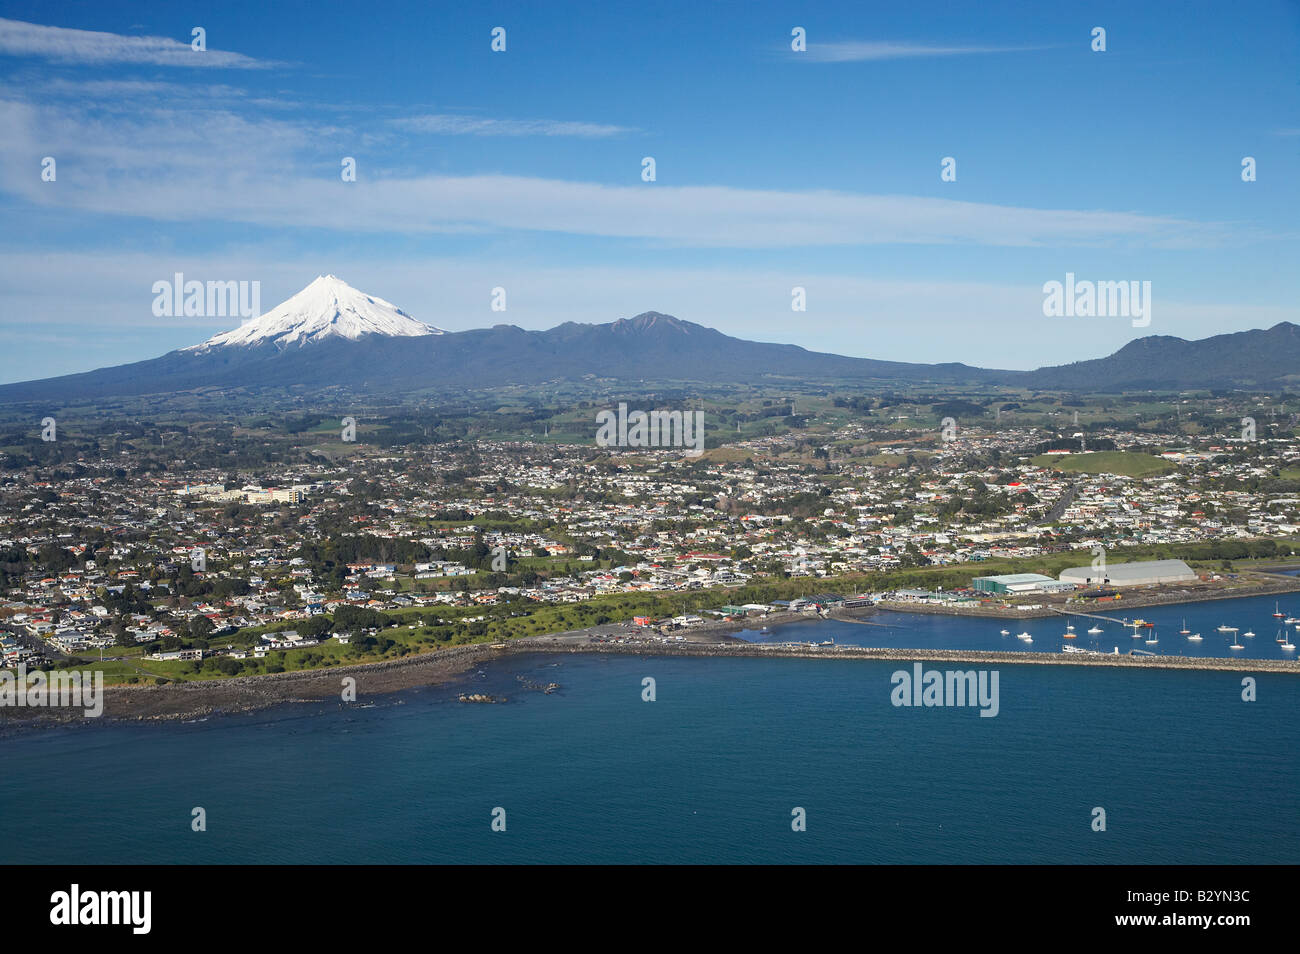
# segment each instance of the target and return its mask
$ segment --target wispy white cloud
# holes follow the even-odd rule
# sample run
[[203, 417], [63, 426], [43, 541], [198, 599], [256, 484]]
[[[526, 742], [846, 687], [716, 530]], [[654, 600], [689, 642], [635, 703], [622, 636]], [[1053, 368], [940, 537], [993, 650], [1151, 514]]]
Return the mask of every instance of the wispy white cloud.
[[[394, 174], [366, 156], [357, 135], [346, 128], [270, 118], [250, 118], [225, 110], [162, 109], [106, 118], [75, 106], [46, 106], [0, 100], [0, 126], [10, 134], [0, 140], [0, 160], [9, 169], [31, 169], [33, 174], [2, 177], [0, 189], [32, 202], [68, 210], [168, 221], [242, 222], [268, 226], [395, 234], [524, 231], [621, 238], [687, 247], [764, 248], [887, 244], [961, 244], [995, 246], [1087, 246], [1091, 245], [1214, 246], [1242, 235], [1217, 225], [1121, 211], [1038, 209], [917, 196], [741, 188], [725, 185], [680, 186], [641, 183], [633, 170], [626, 185], [504, 175]], [[58, 183], [40, 181], [40, 158], [49, 154], [60, 162]], [[358, 181], [340, 181], [340, 156], [358, 157]]]
[[409, 131], [447, 135], [498, 136], [548, 136], [594, 138], [608, 137], [636, 131], [632, 127], [576, 121], [562, 121], [546, 119], [502, 119], [466, 116], [451, 114], [429, 114], [396, 119], [392, 122], [395, 127]]
[[129, 63], [198, 68], [266, 69], [280, 64], [222, 50], [194, 51], [188, 41], [156, 36], [136, 37], [104, 32], [49, 26], [0, 18], [0, 55], [34, 57], [63, 62], [88, 64]]
[[983, 46], [941, 46], [883, 41], [855, 41], [815, 42], [809, 41], [806, 52], [800, 57], [816, 62], [845, 62], [872, 61], [924, 57], [945, 57], [967, 55], [1020, 52], [1047, 49], [1042, 46], [1001, 47]]

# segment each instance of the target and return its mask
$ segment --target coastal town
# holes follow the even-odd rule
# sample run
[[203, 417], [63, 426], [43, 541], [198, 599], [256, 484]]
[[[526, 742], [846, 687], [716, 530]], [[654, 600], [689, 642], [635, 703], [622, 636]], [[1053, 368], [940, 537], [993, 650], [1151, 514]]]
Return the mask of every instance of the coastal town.
[[[895, 429], [885, 439], [861, 425], [818, 430], [809, 428], [734, 443], [697, 460], [677, 452], [510, 441], [449, 442], [394, 452], [357, 443], [345, 459], [274, 462], [244, 473], [176, 459], [132, 469], [124, 451], [23, 467], [11, 457], [0, 488], [5, 516], [0, 529], [0, 645], [5, 665], [104, 664], [108, 676], [128, 682], [275, 672], [435, 649], [444, 646], [618, 621], [664, 641], [723, 620], [881, 605], [927, 611], [1040, 614], [1065, 601], [1122, 599], [1135, 588], [1234, 595], [1270, 591], [1236, 572], [1261, 560], [1287, 560], [1300, 527], [1300, 442], [1288, 437], [1248, 442], [1217, 437], [1171, 443], [1170, 436], [1112, 429], [1088, 435], [1151, 471], [1141, 476], [1067, 471], [1061, 463], [1091, 459], [1072, 437], [1044, 450], [1039, 429], [966, 430], [959, 440], [920, 429]], [[1104, 570], [1131, 560], [1186, 559], [1168, 578]], [[1285, 590], [1289, 580], [1273, 576], [1267, 586]], [[539, 611], [579, 606], [577, 615]]]

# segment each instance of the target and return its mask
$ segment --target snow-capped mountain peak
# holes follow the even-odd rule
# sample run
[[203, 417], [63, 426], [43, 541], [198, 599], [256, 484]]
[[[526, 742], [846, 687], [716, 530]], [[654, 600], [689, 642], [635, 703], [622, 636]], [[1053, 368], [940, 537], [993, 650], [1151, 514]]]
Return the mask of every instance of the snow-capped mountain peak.
[[416, 320], [389, 302], [357, 290], [333, 275], [324, 275], [317, 278], [302, 290], [273, 309], [233, 330], [217, 335], [200, 344], [183, 350], [203, 352], [218, 348], [239, 347], [249, 348], [271, 345], [280, 350], [302, 346], [330, 338], [356, 340], [369, 335], [408, 337], [444, 334], [443, 330]]

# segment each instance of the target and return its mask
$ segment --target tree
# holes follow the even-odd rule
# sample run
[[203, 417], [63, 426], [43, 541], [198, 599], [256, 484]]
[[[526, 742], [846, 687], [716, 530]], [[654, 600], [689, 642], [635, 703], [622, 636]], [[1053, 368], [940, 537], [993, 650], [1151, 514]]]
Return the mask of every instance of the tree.
[[239, 660], [228, 657], [222, 657], [217, 663], [217, 669], [227, 676], [231, 676], [238, 675], [243, 669], [243, 663]]
[[305, 636], [311, 638], [320, 637], [331, 630], [332, 624], [329, 618], [323, 615], [317, 615], [311, 617], [304, 623], [298, 626], [298, 630]]

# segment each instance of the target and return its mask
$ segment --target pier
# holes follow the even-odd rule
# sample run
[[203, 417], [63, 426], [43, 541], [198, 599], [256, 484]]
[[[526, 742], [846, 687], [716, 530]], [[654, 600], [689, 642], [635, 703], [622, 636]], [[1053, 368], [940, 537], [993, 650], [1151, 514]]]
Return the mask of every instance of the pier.
[[1058, 614], [1066, 616], [1079, 616], [1094, 619], [1102, 620], [1118, 624], [1127, 627], [1131, 627], [1135, 624], [1129, 622], [1125, 619], [1120, 619], [1099, 614], [1082, 612], [1080, 611], [1072, 612], [1056, 607], [1052, 607]]

